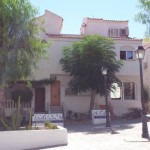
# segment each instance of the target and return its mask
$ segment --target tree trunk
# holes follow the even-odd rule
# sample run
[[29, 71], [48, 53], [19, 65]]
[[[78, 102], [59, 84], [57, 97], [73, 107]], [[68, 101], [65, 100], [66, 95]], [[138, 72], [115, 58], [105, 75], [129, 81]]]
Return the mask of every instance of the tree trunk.
[[91, 112], [93, 108], [94, 110], [94, 104], [96, 92], [95, 90], [91, 90], [91, 94], [90, 107], [90, 112]]

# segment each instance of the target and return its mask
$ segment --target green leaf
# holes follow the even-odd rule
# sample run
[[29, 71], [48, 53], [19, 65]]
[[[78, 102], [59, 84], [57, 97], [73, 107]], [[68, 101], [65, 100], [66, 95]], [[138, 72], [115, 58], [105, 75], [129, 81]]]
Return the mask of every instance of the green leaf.
[[85, 92], [90, 90], [97, 91], [95, 92], [102, 94], [100, 95], [104, 95], [104, 79], [102, 74], [101, 71], [102, 66], [106, 67], [108, 68], [107, 83], [108, 92], [110, 91], [112, 87], [112, 83], [117, 82], [119, 82], [119, 79], [115, 76], [116, 72], [118, 72], [122, 65], [121, 61], [116, 60], [116, 53], [112, 50], [114, 50], [114, 43], [111, 39], [104, 37], [103, 37], [96, 35], [89, 35], [84, 37], [81, 41], [75, 42], [69, 47], [64, 47], [63, 52], [63, 57], [60, 61], [63, 70], [68, 73], [72, 76], [72, 78], [69, 83], [69, 88], [70, 88], [75, 91], [80, 92]]

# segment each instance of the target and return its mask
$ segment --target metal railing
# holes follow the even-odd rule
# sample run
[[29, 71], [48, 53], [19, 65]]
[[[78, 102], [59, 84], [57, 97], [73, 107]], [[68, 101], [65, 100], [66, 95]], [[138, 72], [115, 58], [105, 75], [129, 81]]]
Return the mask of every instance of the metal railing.
[[[0, 107], [3, 111], [4, 110], [5, 117], [6, 116], [11, 116], [12, 112], [15, 111], [18, 106], [17, 102], [16, 102], [12, 100], [0, 100]], [[29, 102], [21, 102], [21, 107], [23, 110], [27, 110], [27, 109], [31, 108], [31, 103]]]

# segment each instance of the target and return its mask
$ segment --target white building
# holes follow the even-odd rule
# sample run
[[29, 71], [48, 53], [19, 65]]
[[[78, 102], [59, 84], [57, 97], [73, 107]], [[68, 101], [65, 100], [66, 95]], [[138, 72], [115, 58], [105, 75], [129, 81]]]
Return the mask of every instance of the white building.
[[[62, 71], [60, 64], [60, 60], [63, 55], [62, 47], [71, 45], [74, 41], [78, 41], [82, 39], [83, 35], [92, 34], [98, 34], [102, 36], [106, 36], [114, 39], [115, 43], [115, 51], [117, 55], [117, 59], [120, 59], [124, 61], [124, 65], [120, 71], [116, 76], [121, 80], [122, 84], [112, 94], [111, 92], [109, 102], [112, 106], [115, 115], [120, 115], [126, 112], [128, 108], [139, 107], [141, 106], [140, 99], [140, 93], [139, 62], [136, 60], [134, 52], [138, 46], [143, 44], [141, 39], [130, 38], [129, 35], [128, 21], [109, 20], [105, 20], [97, 18], [84, 18], [80, 29], [81, 33], [80, 35], [66, 34], [61, 34], [61, 29], [63, 21], [62, 17], [56, 15], [46, 10], [44, 15], [38, 18], [37, 17], [38, 21], [44, 20], [43, 26], [47, 34], [41, 33], [41, 34], [45, 40], [51, 39], [52, 45], [47, 49], [49, 58], [41, 61], [38, 69], [34, 73], [31, 79], [39, 80], [48, 78], [56, 76], [57, 80], [56, 80], [55, 84], [51, 84], [40, 88], [35, 88], [34, 96], [33, 105], [35, 112], [42, 112], [49, 111], [51, 106], [63, 106], [65, 111], [71, 110], [74, 112], [80, 112], [85, 113], [89, 111], [90, 99], [89, 94], [85, 93], [79, 95], [71, 92], [67, 90], [67, 85], [70, 78], [66, 73]], [[96, 96], [95, 107], [98, 108], [98, 105], [104, 104], [104, 97]]]
[[[144, 86], [148, 92], [150, 97], [150, 59], [149, 61], [150, 55], [150, 42], [145, 42], [144, 45], [144, 47], [146, 51], [145, 52], [145, 56], [143, 62], [143, 74]], [[150, 101], [149, 99], [148, 105], [149, 113], [150, 111]]]
[[150, 66], [150, 59], [149, 61], [150, 55], [150, 43], [149, 42], [145, 42], [147, 43], [144, 43], [144, 48], [146, 49], [145, 54], [145, 56], [143, 61], [143, 65], [144, 71], [143, 69], [144, 73], [143, 76], [144, 74], [144, 81], [145, 87], [149, 87], [150, 89], [150, 77], [149, 79], [150, 75], [150, 70], [149, 72]]
[[[109, 20], [105, 20], [98, 18], [84, 18], [80, 29], [81, 33], [80, 35], [66, 34], [61, 34], [61, 31], [63, 22], [63, 18], [47, 10], [46, 10], [44, 15], [37, 18], [37, 22], [43, 27], [46, 33], [41, 31], [40, 36], [42, 36], [45, 41], [49, 39], [53, 42], [47, 50], [48, 54], [48, 59], [41, 60], [39, 64], [38, 68], [30, 79], [35, 80], [41, 80], [56, 77], [56, 81], [52, 84], [47, 85], [39, 87], [33, 89], [34, 95], [32, 103], [32, 106], [35, 112], [48, 112], [52, 110], [52, 106], [62, 106], [65, 112], [70, 111], [84, 113], [88, 113], [90, 105], [90, 93], [82, 93], [78, 94], [73, 92], [69, 90], [67, 85], [71, 77], [63, 71], [60, 64], [60, 60], [63, 55], [63, 47], [71, 45], [74, 41], [80, 41], [84, 35], [91, 35], [96, 34], [109, 37], [113, 39], [115, 43], [115, 50], [117, 59], [120, 59], [124, 61], [124, 65], [120, 71], [120, 72], [116, 74], [121, 81], [120, 85], [113, 84], [117, 86], [115, 91], [110, 93], [109, 102], [113, 109], [113, 113], [118, 116], [126, 112], [128, 108], [141, 107], [140, 94], [140, 84], [139, 67], [139, 63], [136, 59], [134, 53], [138, 46], [142, 45], [142, 40], [140, 39], [130, 38], [129, 35], [128, 21]], [[150, 64], [149, 59], [149, 49], [145, 52], [147, 53], [144, 62], [144, 77], [145, 85], [150, 86], [150, 81], [149, 77], [150, 75], [149, 69]], [[0, 101], [0, 109], [4, 105], [8, 117], [12, 111], [9, 107], [13, 105], [11, 101]], [[97, 94], [95, 101], [95, 109], [98, 109], [106, 103], [104, 97], [99, 97]], [[3, 90], [2, 92], [0, 88], [0, 98], [4, 99]], [[5, 106], [5, 102], [7, 103]]]

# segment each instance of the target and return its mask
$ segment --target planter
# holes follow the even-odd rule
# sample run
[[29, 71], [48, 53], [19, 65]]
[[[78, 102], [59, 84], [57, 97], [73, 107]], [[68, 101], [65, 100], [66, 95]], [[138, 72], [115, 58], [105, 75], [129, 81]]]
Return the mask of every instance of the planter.
[[53, 129], [47, 130], [49, 129], [37, 130], [28, 130], [10, 131], [4, 131], [0, 133], [0, 141], [1, 149], [5, 150], [9, 149], [14, 150], [27, 149], [31, 149], [49, 147], [55, 146], [66, 145], [68, 142], [67, 133], [67, 129], [63, 128], [64, 127], [59, 127], [59, 129]]

